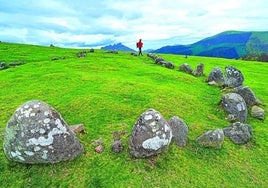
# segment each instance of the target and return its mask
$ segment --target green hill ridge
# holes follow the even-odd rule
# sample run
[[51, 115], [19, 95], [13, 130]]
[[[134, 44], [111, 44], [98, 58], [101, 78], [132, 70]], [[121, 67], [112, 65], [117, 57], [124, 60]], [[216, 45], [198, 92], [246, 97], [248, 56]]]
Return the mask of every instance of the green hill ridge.
[[[225, 119], [226, 114], [217, 106], [222, 96], [220, 88], [209, 86], [204, 82], [210, 71], [216, 66], [223, 68], [228, 65], [236, 66], [243, 73], [245, 80], [244, 85], [249, 86], [255, 93], [257, 97], [267, 104], [268, 98], [268, 90], [265, 85], [268, 81], [268, 64], [257, 62], [192, 56], [186, 59], [181, 55], [158, 54], [163, 58], [174, 63], [176, 68], [172, 70], [154, 64], [152, 60], [145, 56], [137, 57], [121, 51], [117, 54], [109, 53], [98, 49], [93, 53], [86, 53], [85, 58], [77, 58], [77, 54], [82, 50], [7, 43], [1, 42], [0, 47], [0, 62], [24, 61], [25, 64], [0, 71], [0, 145], [3, 146], [3, 136], [6, 124], [16, 108], [27, 101], [36, 99], [41, 100], [49, 104], [59, 111], [69, 125], [84, 123], [86, 130], [86, 134], [77, 134], [78, 138], [83, 145], [86, 152], [73, 161], [50, 165], [25, 165], [8, 161], [3, 152], [0, 152], [0, 187], [264, 187], [268, 184], [267, 175], [268, 150], [267, 133], [267, 118], [263, 121], [249, 117], [247, 123], [253, 127], [254, 135], [253, 140], [242, 146], [234, 144], [226, 138], [221, 150], [202, 148], [196, 144], [195, 139], [207, 130], [226, 127], [230, 124]], [[173, 116], [178, 116], [184, 120], [189, 128], [189, 142], [185, 148], [178, 148], [175, 144], [171, 144], [168, 150], [160, 155], [147, 159], [135, 159], [130, 156], [128, 148], [128, 137], [138, 116], [148, 108], [153, 108], [160, 112], [167, 120]], [[195, 77], [178, 71], [178, 66], [186, 62], [194, 68], [202, 61], [205, 66], [204, 77]], [[121, 154], [112, 153], [111, 146], [113, 139], [112, 132], [123, 130], [128, 133], [121, 138], [125, 147]], [[99, 154], [94, 151], [94, 141], [100, 138], [104, 141], [104, 153]], [[52, 62], [51, 57], [64, 57]], [[265, 111], [268, 112], [268, 107], [264, 106]]]

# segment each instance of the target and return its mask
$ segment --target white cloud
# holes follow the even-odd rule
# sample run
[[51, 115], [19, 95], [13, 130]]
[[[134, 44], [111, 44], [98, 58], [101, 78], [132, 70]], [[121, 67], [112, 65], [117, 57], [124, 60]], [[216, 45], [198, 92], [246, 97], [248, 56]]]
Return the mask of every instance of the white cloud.
[[158, 48], [164, 45], [181, 44], [188, 44], [226, 30], [268, 30], [267, 19], [268, 3], [264, 0], [228, 0], [224, 1], [206, 0], [201, 1], [191, 0], [184, 1], [180, 0], [176, 1], [172, 0], [146, 0], [142, 1], [132, 0], [127, 1], [121, 0], [106, 0], [102, 1], [84, 0], [42, 0], [38, 1], [28, 0], [21, 1], [17, 0], [8, 1], [0, 0], [0, 40], [4, 41], [32, 43], [46, 45], [52, 43], [69, 46], [78, 45], [107, 45], [111, 42], [121, 42], [135, 49], [135, 42], [140, 38], [144, 39], [144, 48]]

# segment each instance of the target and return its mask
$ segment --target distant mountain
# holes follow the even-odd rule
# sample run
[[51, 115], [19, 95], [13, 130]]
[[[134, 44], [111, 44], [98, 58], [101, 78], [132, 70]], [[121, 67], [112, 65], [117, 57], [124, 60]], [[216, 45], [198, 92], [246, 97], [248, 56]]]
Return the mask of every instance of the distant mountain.
[[106, 50], [112, 50], [125, 51], [134, 52], [136, 51], [126, 46], [121, 43], [116, 43], [118, 44], [109, 45], [101, 48], [101, 49]]
[[224, 32], [211, 37], [206, 38], [195, 43], [188, 45], [183, 45], [165, 46], [152, 52], [157, 53], [163, 53], [178, 54], [187, 55], [206, 56], [210, 57], [235, 58], [239, 58], [244, 56], [268, 53], [268, 32], [252, 32], [230, 31]]

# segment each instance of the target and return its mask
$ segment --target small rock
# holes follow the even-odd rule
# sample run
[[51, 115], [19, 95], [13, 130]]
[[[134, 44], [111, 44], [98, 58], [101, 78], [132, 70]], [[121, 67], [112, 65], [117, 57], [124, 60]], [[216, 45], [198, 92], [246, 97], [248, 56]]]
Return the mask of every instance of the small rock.
[[212, 147], [218, 149], [220, 149], [224, 140], [224, 134], [222, 129], [215, 129], [217, 130], [212, 130], [208, 131], [197, 138], [196, 141], [200, 146], [205, 147]]
[[95, 148], [95, 152], [100, 153], [102, 153], [104, 150], [104, 146], [103, 145], [99, 145]]
[[52, 56], [51, 61], [54, 61], [59, 60], [59, 57], [53, 57]]
[[113, 142], [112, 147], [112, 151], [116, 153], [121, 153], [122, 152], [124, 148], [123, 144], [121, 140], [117, 140]]
[[253, 106], [251, 110], [251, 116], [258, 119], [263, 120], [264, 120], [265, 116], [265, 111], [261, 108], [257, 106]]
[[72, 125], [69, 127], [73, 132], [77, 134], [78, 133], [85, 133], [85, 129], [84, 124], [78, 124], [76, 125]]
[[230, 126], [223, 129], [224, 133], [225, 136], [230, 138], [235, 144], [245, 144], [252, 138], [253, 134], [252, 127], [250, 125], [241, 123], [240, 122], [236, 122], [231, 125]]
[[94, 49], [92, 48], [88, 51], [92, 53], [94, 52]]

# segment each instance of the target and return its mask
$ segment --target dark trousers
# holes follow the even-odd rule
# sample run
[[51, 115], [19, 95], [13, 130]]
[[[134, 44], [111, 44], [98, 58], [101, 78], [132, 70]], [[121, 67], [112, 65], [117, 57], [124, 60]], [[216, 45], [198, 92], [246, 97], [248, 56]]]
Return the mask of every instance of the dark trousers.
[[140, 47], [139, 49], [139, 55], [138, 53], [139, 57], [141, 55], [142, 57], [142, 52]]

